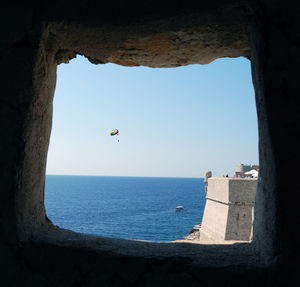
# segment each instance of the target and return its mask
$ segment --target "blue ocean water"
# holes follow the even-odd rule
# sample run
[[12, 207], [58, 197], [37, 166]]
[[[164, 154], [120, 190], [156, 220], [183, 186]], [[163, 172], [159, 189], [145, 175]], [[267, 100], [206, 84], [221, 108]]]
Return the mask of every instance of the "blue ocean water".
[[[205, 204], [205, 198], [204, 183], [202, 178], [175, 178], [141, 177], [93, 176], [74, 176], [46, 175], [45, 202], [47, 215], [53, 223], [61, 227], [84, 233], [104, 236], [155, 241], [168, 241], [185, 238], [195, 224], [199, 224], [202, 220]], [[177, 205], [181, 205], [185, 208], [179, 212], [174, 210]]]

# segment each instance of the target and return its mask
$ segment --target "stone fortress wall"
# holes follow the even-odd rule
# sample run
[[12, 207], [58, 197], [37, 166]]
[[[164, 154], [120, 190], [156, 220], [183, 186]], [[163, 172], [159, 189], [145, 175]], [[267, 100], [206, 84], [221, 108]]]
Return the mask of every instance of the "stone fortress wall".
[[235, 173], [235, 177], [251, 177], [247, 175], [244, 174], [246, 173], [252, 171], [250, 170], [255, 170], [259, 171], [259, 166], [257, 165], [248, 165], [240, 164], [237, 168], [237, 169]]
[[212, 177], [212, 171], [207, 171], [204, 178], [206, 197], [206, 204], [204, 213], [202, 223], [194, 226], [191, 232], [187, 235], [186, 239], [203, 242], [212, 241], [251, 241], [253, 234], [254, 208], [254, 204], [257, 186], [257, 178], [252, 178], [246, 174], [244, 174], [254, 169], [259, 170], [259, 165], [244, 165], [242, 164], [238, 166], [234, 177]]
[[205, 210], [200, 231], [200, 241], [206, 241], [213, 240], [217, 241], [224, 240], [251, 241], [252, 237], [253, 213], [257, 183], [257, 179], [251, 178], [226, 178], [212, 177], [208, 179], [208, 185]]
[[259, 169], [259, 166], [257, 165], [248, 165], [240, 164], [237, 168], [236, 172], [240, 172], [244, 173], [249, 171], [253, 169]]

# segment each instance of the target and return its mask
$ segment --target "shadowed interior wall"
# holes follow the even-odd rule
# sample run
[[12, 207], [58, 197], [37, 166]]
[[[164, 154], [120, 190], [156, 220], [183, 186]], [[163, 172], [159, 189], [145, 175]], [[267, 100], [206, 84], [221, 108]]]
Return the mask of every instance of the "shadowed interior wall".
[[[94, 3], [78, 1], [42, 4], [29, 8], [17, 4], [1, 9], [1, 76], [0, 129], [1, 133], [0, 152], [0, 220], [1, 280], [4, 286], [121, 286], [181, 286], [186, 283], [192, 286], [216, 286], [221, 283], [230, 286], [280, 286], [280, 279], [290, 278], [294, 286], [300, 283], [295, 271], [298, 260], [297, 227], [299, 223], [296, 197], [299, 190], [299, 181], [291, 175], [299, 160], [298, 142], [300, 127], [300, 108], [297, 75], [299, 44], [299, 4], [280, 1], [231, 1], [213, 0], [195, 7], [185, 5], [164, 9], [152, 3], [145, 3], [139, 7], [121, 6], [115, 7], [113, 3]], [[185, 243], [153, 243], [89, 236], [58, 228], [46, 219], [44, 204], [45, 167], [52, 122], [52, 103], [55, 87], [57, 65], [73, 58], [77, 54], [85, 55], [93, 63], [98, 64], [110, 62], [129, 66], [142, 65], [153, 67], [173, 67], [195, 63], [206, 64], [217, 58], [245, 56], [251, 59], [253, 80], [255, 88], [259, 129], [260, 174], [255, 207], [254, 238], [252, 244], [216, 245], [197, 245]]]

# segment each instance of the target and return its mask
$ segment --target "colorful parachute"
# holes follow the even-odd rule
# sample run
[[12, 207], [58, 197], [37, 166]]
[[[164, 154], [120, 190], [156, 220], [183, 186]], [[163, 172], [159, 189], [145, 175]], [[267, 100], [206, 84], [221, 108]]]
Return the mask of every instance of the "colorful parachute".
[[120, 134], [118, 133], [120, 132], [116, 129], [112, 129], [114, 130], [111, 130], [110, 135], [112, 136]]

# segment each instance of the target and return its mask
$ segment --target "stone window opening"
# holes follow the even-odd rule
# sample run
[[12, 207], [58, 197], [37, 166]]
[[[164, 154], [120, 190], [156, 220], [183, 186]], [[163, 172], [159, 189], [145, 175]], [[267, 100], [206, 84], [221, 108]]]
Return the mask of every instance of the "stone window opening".
[[[57, 72], [59, 85], [57, 84], [56, 90], [59, 87], [59, 90], [57, 96], [55, 91], [55, 97], [62, 97], [60, 98], [56, 98], [59, 104], [55, 106], [59, 112], [57, 113], [58, 120], [55, 121], [56, 125], [52, 127], [51, 138], [54, 132], [56, 141], [58, 143], [58, 147], [55, 146], [55, 143], [52, 144], [53, 149], [52, 148], [49, 149], [54, 152], [50, 154], [54, 157], [50, 159], [53, 167], [63, 172], [65, 175], [72, 174], [72, 170], [77, 175], [91, 175], [91, 174], [84, 174], [86, 168], [89, 172], [102, 171], [106, 172], [105, 167], [108, 163], [105, 163], [105, 154], [110, 155], [114, 153], [110, 152], [105, 152], [102, 157], [99, 157], [98, 161], [102, 165], [97, 166], [93, 161], [91, 166], [88, 164], [92, 160], [90, 157], [90, 153], [84, 151], [83, 155], [86, 154], [86, 159], [83, 159], [82, 152], [80, 152], [80, 145], [76, 143], [76, 137], [74, 136], [74, 131], [77, 137], [80, 137], [81, 131], [80, 128], [73, 130], [77, 123], [80, 126], [82, 121], [89, 127], [88, 130], [94, 130], [96, 134], [92, 134], [92, 132], [85, 134], [84, 138], [87, 137], [85, 140], [81, 139], [82, 145], [89, 145], [94, 152], [93, 158], [97, 155], [98, 150], [93, 149], [94, 145], [97, 146], [97, 149], [101, 149], [101, 141], [106, 141], [105, 135], [108, 137], [109, 126], [105, 128], [107, 134], [102, 135], [101, 141], [100, 140], [98, 133], [103, 133], [102, 123], [105, 123], [105, 119], [108, 118], [114, 122], [115, 114], [114, 108], [115, 110], [118, 110], [117, 105], [119, 101], [122, 101], [122, 98], [128, 98], [129, 107], [125, 107], [122, 105], [122, 109], [116, 113], [122, 113], [123, 112], [132, 114], [136, 111], [129, 106], [134, 104], [133, 100], [127, 94], [131, 94], [132, 92], [130, 92], [134, 88], [131, 82], [127, 83], [126, 89], [122, 91], [122, 96], [113, 96], [113, 90], [106, 95], [104, 87], [104, 92], [98, 88], [97, 85], [103, 85], [102, 82], [103, 81], [101, 74], [106, 71], [112, 74], [114, 70], [115, 75], [115, 80], [122, 79], [122, 74], [127, 73], [128, 77], [134, 79], [138, 73], [146, 74], [151, 77], [149, 85], [155, 85], [155, 80], [153, 80], [153, 73], [157, 73], [157, 70], [153, 69], [147, 72], [145, 70], [137, 70], [133, 72], [130, 71], [130, 67], [125, 70], [120, 67], [92, 66], [84, 57], [76, 57], [77, 59], [73, 59], [71, 63], [67, 64], [70, 67], [67, 67], [65, 63], [61, 68], [61, 74]], [[60, 218], [62, 217], [59, 210], [64, 210], [63, 207], [54, 212], [57, 208], [51, 203], [48, 211], [51, 211], [46, 213], [48, 214], [48, 218], [55, 224], [60, 226], [75, 231], [75, 230], [90, 234], [93, 233], [102, 236], [106, 235], [98, 231], [96, 227], [91, 229], [93, 231], [89, 231], [90, 220], [87, 219], [90, 218], [87, 214], [85, 217], [87, 222], [85, 223], [83, 217], [81, 225], [79, 228], [80, 210], [85, 213], [85, 210], [81, 207], [81, 205], [77, 206], [78, 212], [74, 215], [74, 220], [73, 217], [65, 218], [63, 222], [60, 223]], [[195, 123], [193, 125], [194, 136], [188, 139], [187, 142], [192, 142], [190, 144], [195, 145], [197, 133], [203, 131], [202, 141], [205, 139], [206, 142], [212, 141], [210, 133], [207, 132], [213, 128], [210, 128], [209, 122], [212, 120], [206, 117], [205, 119], [201, 114], [201, 110], [206, 109], [199, 103], [200, 106], [197, 109], [199, 113], [198, 118], [201, 118], [198, 124], [206, 122], [206, 124], [201, 128]], [[219, 84], [223, 87], [222, 92], [213, 92], [216, 94], [214, 97], [209, 95], [209, 93], [205, 87], [206, 92], [202, 92], [202, 90], [195, 94], [189, 95], [182, 95], [188, 101], [189, 98], [193, 100], [196, 95], [198, 99], [208, 96], [212, 97], [212, 100], [208, 102], [207, 100], [202, 105], [211, 105], [210, 102], [214, 103], [220, 97], [221, 94], [228, 95], [230, 88], [223, 83], [225, 80], [222, 79], [226, 77], [218, 75], [216, 76], [216, 82], [220, 78], [223, 82]], [[174, 238], [172, 240], [189, 239], [191, 243], [200, 243], [195, 239], [200, 238], [198, 231], [196, 237], [194, 236], [197, 233], [189, 234], [190, 231], [201, 222], [200, 216], [198, 220], [191, 221], [189, 226], [185, 233], [179, 232], [178, 237]], [[233, 91], [232, 88], [230, 92], [238, 94], [238, 97], [234, 97], [235, 100], [227, 98], [226, 101], [237, 105], [242, 103], [244, 105], [248, 106], [249, 105], [248, 110], [250, 109], [250, 95], [253, 96], [251, 89], [244, 92], [240, 91], [239, 92]], [[198, 79], [197, 85], [204, 85], [203, 80], [199, 82], [199, 80], [204, 77], [203, 74], [210, 73], [212, 68], [208, 69], [204, 65], [191, 67], [183, 71], [177, 71], [182, 77], [185, 73], [191, 73], [192, 68], [194, 74], [198, 73]], [[222, 62], [214, 63], [214, 65], [219, 65], [220, 68], [223, 69], [230, 68], [231, 63], [233, 64], [232, 69], [235, 67], [237, 68], [241, 66], [246, 69], [247, 66], [247, 60], [244, 59], [223, 59]], [[169, 136], [167, 141], [172, 145], [176, 144], [176, 134], [181, 131], [179, 130], [176, 132], [173, 126], [177, 126], [169, 120], [167, 120], [167, 124], [161, 120], [160, 125], [161, 128], [168, 127], [168, 133], [174, 134]], [[215, 133], [217, 128], [221, 126], [226, 126], [227, 133], [234, 133], [235, 131], [232, 131], [242, 125], [239, 123], [234, 125], [229, 120], [227, 124], [226, 118], [223, 121], [218, 120], [217, 123], [212, 125], [216, 126]], [[246, 241], [248, 231], [243, 231], [245, 233], [244, 237], [230, 235], [229, 227], [227, 227], [227, 234], [226, 237], [224, 236], [224, 244], [228, 244], [230, 239], [231, 244], [235, 237], [238, 243], [239, 240]], [[64, 105], [64, 102], [69, 101], [69, 109], [63, 111], [64, 116], [67, 116], [67, 123], [64, 123], [67, 128], [58, 128], [58, 121], [62, 120], [62, 106]], [[254, 119], [243, 114], [244, 117], [240, 118], [240, 122], [245, 122], [240, 131], [247, 130], [250, 126], [247, 125], [250, 122], [254, 124]], [[75, 84], [78, 90], [82, 91], [82, 97], [79, 99], [79, 93], [74, 94], [70, 78], [75, 77], [77, 83]], [[207, 164], [211, 164], [210, 161], [219, 156], [215, 155], [216, 151], [210, 154], [212, 158], [208, 160], [204, 158], [204, 154], [208, 151], [201, 153], [203, 157], [199, 158], [200, 163], [206, 160]], [[169, 74], [176, 76], [175, 71], [160, 68], [161, 73], [158, 74], [163, 75], [167, 78]], [[94, 72], [96, 78], [100, 79], [98, 84], [93, 87], [92, 81], [88, 79], [92, 77], [92, 72]], [[136, 234], [131, 237], [139, 240], [143, 240], [145, 235], [145, 240], [149, 240], [147, 235]], [[115, 234], [120, 234], [121, 225], [110, 235], [117, 238], [125, 238]], [[116, 150], [114, 155], [116, 166], [119, 165], [119, 156], [123, 156]], [[233, 86], [238, 77], [237, 72], [233, 73], [235, 75], [227, 79], [231, 82]], [[154, 96], [153, 100], [157, 106], [163, 105], [166, 100], [157, 100]], [[232, 153], [232, 150], [241, 153], [238, 146], [235, 148], [228, 146], [227, 152]], [[74, 149], [78, 149], [76, 153], [80, 154], [79, 161], [85, 162], [76, 164], [76, 154], [74, 154]], [[82, 79], [77, 78], [79, 75], [78, 67], [85, 69], [85, 74], [81, 74]], [[71, 148], [66, 149], [66, 145], [69, 137], [73, 138], [70, 143], [71, 144]], [[101, 221], [101, 216], [96, 214], [95, 211], [90, 211], [92, 217], [99, 217], [98, 220]], [[84, 112], [88, 107], [93, 107], [89, 115], [84, 115]], [[245, 79], [249, 75], [246, 72], [243, 78], [242, 78], [246, 85], [250, 84]], [[172, 223], [176, 229], [176, 223], [172, 221], [173, 217], [170, 218], [171, 221], [168, 228], [172, 228]], [[219, 239], [214, 239], [212, 243], [219, 244], [223, 242]], [[62, 193], [60, 196], [61, 200], [59, 200], [58, 205], [64, 206], [60, 203], [64, 202]], [[183, 90], [188, 90], [188, 87], [183, 83], [180, 84]], [[235, 220], [233, 218], [238, 218], [239, 214], [231, 215], [231, 221]], [[189, 129], [191, 120], [185, 123], [186, 129]], [[69, 170], [66, 169], [68, 162], [73, 162], [72, 167], [69, 167]], [[189, 108], [192, 113], [195, 109], [190, 105], [184, 108]], [[132, 123], [132, 127], [138, 131], [139, 129], [136, 124]], [[218, 116], [216, 111], [213, 110], [211, 112], [212, 115], [217, 115], [213, 117], [217, 117]], [[104, 102], [103, 104], [98, 103], [98, 98], [102, 99]], [[143, 110], [148, 107], [139, 106], [139, 110]], [[102, 113], [105, 113], [105, 110], [110, 111], [105, 117]], [[57, 165], [62, 161], [62, 166], [60, 170]], [[164, 118], [169, 113], [164, 109]], [[237, 232], [235, 228], [232, 228], [234, 233], [241, 233], [242, 231]], [[173, 81], [168, 81], [166, 84], [171, 86]], [[224, 220], [229, 220], [228, 216], [224, 214]], [[143, 127], [144, 130], [147, 130], [147, 121], [145, 121], [146, 126]], [[118, 219], [120, 215], [117, 216], [115, 220], [122, 222], [122, 220]], [[67, 79], [65, 84], [63, 81], [63, 75]], [[56, 129], [59, 130], [60, 137], [57, 136]], [[64, 217], [67, 217], [68, 211], [66, 209]], [[167, 240], [165, 239], [155, 241], [171, 241], [171, 239]], [[74, 74], [70, 70], [72, 66], [74, 68]], [[225, 112], [221, 115], [225, 118], [227, 113]], [[155, 232], [155, 229], [152, 226], [151, 233]], [[72, 107], [74, 106], [76, 112], [76, 117]], [[83, 102], [79, 105], [83, 108], [81, 109], [78, 107], [78, 103]], [[160, 139], [162, 145], [166, 144], [165, 142]], [[203, 176], [203, 174], [197, 174], [199, 178]], [[236, 145], [233, 139], [231, 145]], [[199, 214], [205, 211], [199, 209]], [[242, 220], [236, 220], [242, 225]], [[116, 227], [113, 223], [112, 228], [109, 228], [111, 231], [114, 226]], [[234, 210], [233, 206], [230, 207], [230, 210]], [[178, 113], [179, 111], [176, 110], [172, 112]], [[48, 151], [48, 161], [49, 164], [49, 151]], [[55, 120], [55, 109], [54, 109], [54, 119]], [[142, 95], [143, 91], [138, 91]], [[158, 160], [156, 160], [158, 164], [161, 163]], [[87, 95], [84, 91], [87, 89]], [[78, 169], [75, 169], [75, 166], [78, 166]], [[252, 219], [252, 216], [246, 216]], [[124, 221], [123, 226], [127, 224]], [[157, 89], [156, 93], [160, 94]], [[64, 141], [63, 147], [61, 142]], [[66, 161], [65, 157], [70, 160]], [[129, 224], [134, 226], [135, 223]], [[225, 111], [228, 110], [224, 106]], [[122, 139], [120, 148], [122, 147]], [[162, 152], [159, 150], [156, 153]], [[176, 152], [173, 156], [176, 157]], [[162, 155], [157, 158], [162, 158]], [[131, 160], [128, 158], [128, 163]], [[104, 163], [102, 158], [104, 156]], [[206, 222], [203, 227], [207, 225]], [[114, 142], [111, 143], [112, 147]], [[175, 208], [176, 204], [172, 207]], [[195, 80], [191, 82], [191, 85]], [[120, 84], [122, 86], [123, 81]], [[75, 123], [71, 123], [73, 120]], [[202, 149], [206, 149], [203, 146]], [[104, 232], [107, 232], [105, 228]], [[76, 103], [73, 104], [74, 100]], [[221, 138], [220, 134], [218, 137]], [[149, 163], [146, 164], [148, 167]], [[168, 99], [168, 94], [166, 95]], [[150, 176], [146, 174], [145, 176]], [[111, 225], [108, 223], [106, 225]], [[214, 228], [219, 228], [216, 226]], [[131, 238], [127, 236], [126, 238]], [[96, 121], [98, 124], [95, 124]], [[139, 136], [136, 137], [139, 139]], [[130, 145], [135, 143], [133, 142]], [[108, 161], [111, 163], [111, 160]], [[125, 194], [122, 195], [125, 197]], [[101, 210], [101, 207], [98, 208]], [[72, 192], [69, 190], [68, 192]], [[88, 197], [88, 193], [86, 195]]]
[[[22, 234], [23, 240], [32, 237], [37, 237], [41, 240], [60, 242], [60, 244], [80, 244], [81, 247], [88, 246], [96, 249], [100, 246], [105, 245], [108, 250], [113, 250], [116, 243], [120, 252], [132, 256], [138, 256], [147, 250], [147, 256], [157, 256], [160, 249], [166, 257], [173, 256], [173, 248], [178, 256], [192, 256], [194, 260], [208, 257], [210, 261], [214, 261], [215, 256], [220, 256], [224, 257], [223, 264], [243, 264], [240, 260], [235, 261], [231, 258], [243, 258], [242, 254], [251, 258], [251, 261], [258, 263], [258, 258], [253, 243], [236, 243], [231, 246], [215, 245], [202, 245], [170, 243], [157, 243], [133, 242], [122, 239], [115, 239], [91, 236], [59, 228], [43, 220], [43, 213], [45, 218], [45, 209], [43, 201], [44, 196], [41, 192], [39, 201], [33, 201], [38, 207], [31, 209], [27, 208], [26, 211], [30, 213], [34, 210], [35, 215], [31, 215], [29, 218], [36, 218], [33, 224], [27, 225], [25, 220], [23, 224], [23, 230]], [[43, 77], [39, 80], [46, 83], [44, 85], [40, 85], [37, 90], [39, 95], [36, 101], [34, 113], [41, 116], [41, 109], [44, 108], [48, 114], [48, 118], [43, 113], [43, 121], [48, 121], [46, 132], [47, 136], [39, 138], [46, 140], [49, 138], [52, 114], [52, 103], [56, 78], [56, 65], [62, 63], [67, 63], [78, 54], [83, 55], [88, 58], [91, 63], [100, 63], [111, 62], [122, 65], [133, 66], [140, 64], [152, 67], [175, 67], [184, 64], [188, 64], [187, 59], [181, 59], [180, 55], [184, 54], [184, 47], [177, 52], [177, 45], [174, 41], [176, 33], [172, 34], [160, 34], [152, 36], [150, 42], [148, 38], [143, 39], [136, 41], [125, 41], [116, 52], [114, 49], [109, 55], [103, 50], [97, 51], [101, 55], [98, 60], [88, 54], [94, 54], [93, 45], [90, 46], [91, 51], [86, 51], [82, 53], [74, 52], [72, 50], [59, 48], [51, 53], [42, 54], [44, 62], [39, 63], [44, 68], [44, 73], [38, 73]], [[219, 56], [212, 56], [200, 55], [196, 50], [192, 50], [191, 55], [196, 54], [189, 61], [202, 64], [206, 64]], [[245, 46], [235, 48], [228, 53], [232, 56], [247, 56], [249, 49], [246, 45], [248, 40], [246, 36], [243, 41]], [[60, 30], [60, 26], [56, 27], [51, 28], [56, 30], [55, 43], [63, 42], [67, 40], [66, 44], [71, 37], [64, 34], [66, 32]], [[158, 51], [153, 51], [149, 50], [150, 55], [145, 57], [143, 50], [147, 50], [149, 43], [159, 47], [167, 41], [167, 46]], [[45, 34], [47, 38], [44, 45], [49, 46], [48, 41], [53, 42], [53, 33]], [[46, 87], [48, 96], [46, 98], [49, 103], [44, 104], [45, 96], [42, 91], [38, 90]], [[87, 37], [86, 41], [92, 41], [89, 37], [91, 29], [85, 32]], [[179, 33], [176, 37], [184, 39], [187, 35]], [[196, 40], [195, 47], [198, 41], [202, 44], [202, 39], [193, 36]], [[45, 168], [46, 156], [43, 159], [43, 171]], [[223, 52], [222, 45], [219, 52], [221, 56]], [[44, 152], [45, 156], [47, 151], [48, 145], [46, 145]], [[226, 254], [231, 254], [230, 258], [226, 258]], [[133, 54], [134, 48], [137, 44], [137, 48]], [[99, 60], [104, 56], [106, 60]], [[66, 39], [60, 38], [63, 34]], [[198, 31], [191, 33], [197, 35]], [[41, 184], [45, 181], [43, 176]], [[249, 263], [247, 258], [245, 264]], [[200, 59], [196, 59], [199, 54]], [[169, 56], [174, 54], [173, 58]], [[238, 42], [242, 42], [239, 38]]]
[[[149, 41], [147, 37], [137, 41], [126, 41], [120, 46], [119, 50], [112, 50], [109, 55], [106, 51], [100, 49], [97, 53], [101, 55], [97, 61], [96, 57], [88, 56], [94, 53], [93, 45], [89, 46], [91, 50], [80, 53], [67, 49], [59, 49], [55, 50], [51, 53], [42, 54], [43, 62], [39, 63], [44, 70], [37, 75], [42, 79], [36, 79], [45, 83], [37, 87], [37, 97], [34, 107], [34, 113], [37, 117], [43, 115], [41, 124], [46, 124], [42, 121], [48, 121], [46, 129], [42, 130], [46, 135], [39, 138], [48, 142], [50, 132], [52, 113], [52, 103], [56, 78], [56, 65], [62, 63], [67, 63], [78, 54], [84, 55], [93, 63], [113, 62], [121, 65], [132, 66], [140, 64], [152, 67], [156, 66], [161, 67], [165, 66], [170, 67], [188, 64], [187, 59], [181, 59], [180, 55], [184, 54], [184, 45], [179, 51], [175, 40], [175, 36], [182, 41], [189, 35], [195, 34], [192, 38], [192, 43], [196, 39], [195, 46], [202, 43], [203, 39], [197, 39], [195, 36], [198, 32], [196, 28], [195, 32], [184, 34], [178, 33], [152, 35]], [[118, 249], [127, 254], [139, 254], [145, 247], [153, 257], [155, 253], [162, 248], [167, 256], [174, 253], [169, 251], [175, 248], [180, 256], [185, 256], [191, 252], [201, 257], [200, 253], [204, 252], [206, 257], [211, 250], [219, 250], [216, 254], [220, 254], [229, 252], [233, 257], [226, 259], [233, 263], [234, 254], [239, 257], [241, 252], [247, 254], [253, 261], [257, 262], [257, 256], [253, 257], [253, 244], [244, 243], [238, 243], [229, 247], [211, 245], [205, 246], [199, 245], [197, 246], [193, 245], [185, 246], [178, 244], [173, 248], [172, 243], [156, 244], [158, 243], [129, 242], [125, 240], [101, 238], [80, 234], [59, 228], [44, 221], [45, 215], [45, 209], [43, 201], [44, 195], [42, 191], [39, 195], [39, 200], [34, 200], [31, 202], [36, 204], [36, 208], [29, 208], [26, 205], [26, 212], [30, 213], [34, 210], [34, 215], [20, 217], [20, 219], [35, 218], [32, 223], [24, 221], [22, 225], [24, 240], [32, 235], [49, 240], [61, 240], [64, 242], [79, 242], [84, 246], [87, 244], [95, 247], [95, 245], [109, 244], [114, 250], [114, 244], [121, 245]], [[69, 45], [67, 41], [73, 37], [64, 35], [65, 30], [60, 30], [60, 26], [51, 28], [56, 30], [55, 40], [54, 42], [52, 32], [44, 35], [49, 38], [43, 43], [48, 46], [48, 41], [58, 43], [66, 41], [65, 45]], [[189, 61], [202, 64], [206, 64], [219, 56], [211, 56], [201, 55], [195, 49], [189, 54], [197, 56], [192, 56]], [[243, 41], [245, 46], [234, 48], [228, 53], [232, 56], [243, 56], [248, 55], [249, 48], [246, 46], [247, 40], [246, 36]], [[165, 41], [168, 44], [159, 51], [149, 50], [150, 55], [144, 56], [144, 50], [149, 49], [149, 44], [156, 46], [164, 45]], [[88, 30], [82, 33], [88, 37], [85, 41], [93, 41], [89, 38], [91, 30]], [[44, 155], [42, 163], [43, 169], [45, 169], [46, 157]], [[210, 260], [213, 260], [215, 251], [209, 255]], [[45, 155], [46, 155], [48, 145], [43, 145]], [[45, 98], [45, 91], [39, 91], [44, 88], [46, 88], [47, 97]], [[44, 183], [44, 175], [41, 181], [43, 191]], [[221, 45], [219, 54], [221, 56], [223, 52]], [[41, 234], [39, 230], [47, 230]], [[225, 259], [222, 263], [229, 264]], [[35, 126], [31, 131], [37, 131]], [[86, 43], [81, 40], [78, 44]], [[98, 60], [105, 56], [105, 60]], [[242, 41], [234, 38], [233, 41]], [[201, 59], [196, 59], [198, 54]], [[136, 47], [135, 53], [131, 53]], [[82, 49], [79, 44], [78, 49]], [[174, 54], [173, 58], [169, 56]], [[45, 99], [48, 101], [46, 105]]]
[[[278, 278], [289, 278], [298, 283], [294, 269], [297, 263], [297, 238], [296, 233], [297, 201], [293, 200], [298, 187], [298, 181], [288, 174], [297, 161], [298, 149], [299, 119], [297, 108], [300, 104], [291, 89], [296, 88], [295, 69], [285, 55], [296, 60], [298, 54], [296, 37], [291, 31], [296, 31], [297, 15], [285, 2], [271, 3], [267, 1], [254, 1], [261, 6], [250, 5], [250, 1], [211, 1], [199, 9], [163, 10], [158, 13], [142, 11], [135, 15], [120, 12], [116, 18], [95, 3], [91, 5], [39, 5], [35, 10], [18, 6], [5, 8], [3, 19], [11, 28], [8, 33], [3, 33], [3, 54], [1, 61], [4, 74], [3, 88], [5, 92], [1, 104], [2, 151], [1, 166], [1, 183], [5, 184], [1, 197], [1, 246], [5, 259], [3, 280], [8, 278], [11, 285], [20, 286], [20, 281], [41, 286], [98, 286], [99, 282], [112, 286], [140, 286], [146, 282], [151, 286], [158, 282], [165, 285], [180, 286], [184, 283], [207, 286], [222, 284], [252, 286], [256, 285], [275, 286]], [[56, 66], [73, 58], [77, 54], [84, 55], [93, 63], [104, 63], [111, 62], [129, 66], [142, 65], [153, 67], [173, 67], [193, 63], [206, 64], [216, 58], [245, 56], [251, 60], [258, 119], [260, 176], [256, 195], [253, 239], [252, 243], [237, 243], [233, 245], [154, 243], [90, 236], [56, 227], [47, 220], [44, 204], [44, 190], [46, 162], [52, 119], [52, 103], [56, 80]]]

